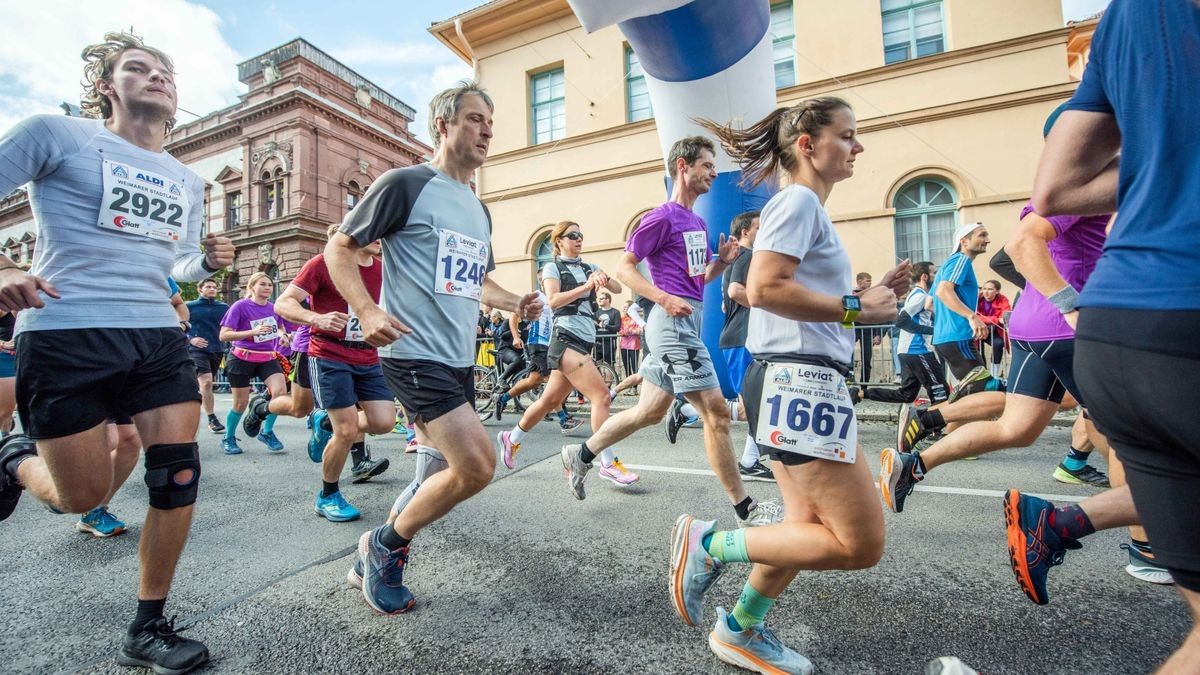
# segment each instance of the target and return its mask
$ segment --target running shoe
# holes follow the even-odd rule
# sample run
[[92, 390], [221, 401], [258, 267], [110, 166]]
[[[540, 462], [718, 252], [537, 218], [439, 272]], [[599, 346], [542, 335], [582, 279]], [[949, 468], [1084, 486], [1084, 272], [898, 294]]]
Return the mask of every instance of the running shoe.
[[965, 664], [958, 657], [950, 656], [944, 656], [933, 660], [926, 664], [924, 671], [924, 675], [978, 675], [978, 672]]
[[226, 437], [221, 440], [221, 448], [225, 455], [235, 455], [242, 454], [243, 450], [240, 446], [236, 437], [232, 438]]
[[419, 443], [415, 437], [407, 440], [405, 452], [407, 454], [412, 454], [417, 453], [419, 447]]
[[503, 398], [503, 394], [497, 393], [492, 396], [493, 409], [492, 416], [496, 422], [502, 421], [503, 412], [507, 405], [507, 401]]
[[497, 439], [499, 450], [500, 460], [507, 469], [511, 470], [515, 468], [515, 458], [521, 446], [520, 443], [515, 443], [511, 441], [511, 431], [502, 431], [497, 433]]
[[153, 669], [154, 673], [161, 675], [179, 675], [190, 671], [209, 661], [209, 654], [205, 645], [198, 641], [182, 637], [180, 633], [185, 629], [175, 629], [175, 617], [170, 620], [160, 617], [142, 627], [140, 631], [133, 635], [125, 634], [122, 648], [117, 657], [118, 663], [125, 666], [139, 666]]
[[976, 366], [961, 380], [958, 383], [950, 393], [947, 403], [951, 404], [964, 397], [971, 394], [980, 392], [986, 390], [986, 383], [993, 378], [989, 370], [984, 366]]
[[1126, 573], [1138, 580], [1161, 585], [1170, 585], [1175, 583], [1167, 569], [1161, 566], [1152, 558], [1148, 558], [1131, 544], [1121, 544], [1120, 548], [1127, 550], [1129, 554], [1129, 563], [1125, 569]]
[[560, 431], [565, 435], [569, 434], [576, 429], [582, 424], [581, 420], [573, 416], [569, 416], [565, 421], [560, 422]]
[[698, 428], [702, 426], [702, 418], [698, 415], [694, 415], [696, 416], [687, 417], [682, 424], [681, 427], [692, 428]]
[[618, 458], [614, 458], [613, 464], [606, 466], [601, 466], [598, 472], [599, 476], [607, 480], [620, 487], [625, 487], [634, 484], [640, 480], [639, 474], [634, 473], [625, 468], [625, 467]]
[[360, 462], [354, 465], [351, 470], [352, 483], [356, 484], [366, 482], [371, 478], [379, 475], [386, 471], [391, 464], [387, 458], [376, 460], [367, 457]]
[[1004, 516], [1006, 525], [1008, 550], [1011, 566], [1020, 588], [1030, 600], [1040, 605], [1048, 604], [1046, 580], [1050, 568], [1062, 563], [1067, 549], [1078, 549], [1082, 546], [1074, 540], [1061, 538], [1048, 524], [1048, 516], [1055, 509], [1052, 503], [1037, 497], [1021, 494], [1017, 489], [1009, 489], [1004, 497]]
[[924, 479], [924, 475], [919, 466], [917, 453], [903, 453], [886, 447], [881, 454], [881, 465], [878, 485], [885, 503], [895, 513], [902, 513], [907, 496], [912, 493], [916, 483]]
[[1060, 483], [1073, 484], [1083, 484], [1101, 488], [1107, 488], [1111, 487], [1108, 476], [1104, 473], [1089, 465], [1085, 465], [1079, 470], [1071, 470], [1061, 462], [1051, 476]]
[[347, 582], [355, 588], [362, 589], [363, 583], [363, 563], [356, 553], [351, 567], [347, 572]]
[[284, 452], [285, 447], [281, 440], [277, 437], [273, 431], [263, 431], [255, 439], [267, 445], [269, 453], [276, 454]]
[[324, 450], [327, 444], [332, 437], [332, 431], [326, 430], [323, 426], [322, 422], [328, 418], [328, 413], [323, 409], [317, 409], [311, 413], [312, 421], [312, 431], [307, 445], [307, 449], [310, 460], [315, 463], [321, 463]]
[[379, 542], [380, 530], [391, 525], [386, 524], [379, 528], [364, 533], [360, 538], [358, 548], [358, 558], [361, 565], [362, 590], [364, 598], [371, 607], [378, 612], [389, 615], [405, 612], [414, 607], [415, 599], [413, 595], [403, 583], [403, 574], [408, 558], [409, 546], [391, 552]]
[[[406, 423], [402, 418], [398, 418], [396, 421], [391, 433], [399, 434], [406, 433], [407, 429]], [[311, 428], [311, 418], [309, 418], [308, 424], [308, 428], [312, 429]]]
[[[13, 512], [24, 488], [17, 479], [15, 472], [16, 464], [12, 461], [22, 456], [36, 455], [36, 446], [33, 440], [22, 434], [13, 434], [0, 441], [0, 521], [7, 519]], [[11, 471], [8, 466], [14, 467]]]
[[211, 417], [208, 422], [208, 427], [212, 433], [219, 435], [225, 433], [226, 427], [217, 418]]
[[75, 526], [78, 531], [91, 534], [98, 538], [105, 538], [118, 535], [125, 531], [126, 525], [109, 512], [107, 505], [101, 505], [89, 511], [81, 516], [80, 520], [76, 522]]
[[903, 404], [901, 408], [898, 421], [896, 449], [902, 453], [911, 453], [916, 448], [918, 443], [931, 434], [933, 430], [927, 428], [921, 421], [920, 411], [916, 406], [909, 404]]
[[610, 403], [615, 400], [618, 395], [614, 387], [610, 386], [608, 390], [609, 397]]
[[715, 532], [715, 521], [699, 521], [684, 513], [677, 518], [671, 532], [671, 550], [669, 588], [676, 613], [690, 626], [695, 626], [703, 620], [703, 594], [714, 584], [724, 571], [724, 565], [709, 555], [703, 544], [704, 536]]
[[709, 649], [722, 661], [750, 671], [769, 674], [780, 673], [811, 675], [815, 668], [809, 659], [784, 645], [763, 622], [739, 632], [733, 631], [729, 626], [729, 616], [724, 608], [718, 606], [716, 621], [708, 638]]
[[681, 409], [685, 402], [678, 399], [674, 399], [664, 420], [664, 425], [667, 439], [670, 444], [675, 444], [678, 432], [682, 425], [686, 422], [686, 418], [682, 415]]
[[259, 393], [252, 396], [242, 421], [242, 428], [248, 437], [254, 438], [260, 435], [261, 428], [264, 421], [269, 414], [269, 398], [264, 394]]
[[340, 491], [325, 498], [318, 490], [314, 509], [317, 515], [321, 516], [332, 522], [346, 522], [355, 520], [360, 517], [360, 512], [346, 500]]
[[861, 388], [858, 386], [847, 386], [848, 392], [853, 406], [857, 406], [862, 399], [862, 393], [865, 388]]
[[756, 501], [752, 504], [751, 509], [746, 519], [737, 518], [738, 526], [742, 528], [768, 526], [782, 522], [784, 514], [784, 506], [777, 500], [768, 500], [760, 502]]
[[584, 463], [580, 458], [582, 450], [582, 445], [568, 445], [562, 447], [560, 455], [566, 474], [568, 486], [572, 494], [579, 500], [586, 499], [584, 483], [587, 473], [593, 466], [589, 463]]
[[761, 460], [757, 460], [749, 467], [739, 464], [739, 472], [743, 480], [751, 480], [771, 482], [775, 482], [775, 478], [771, 469], [762, 464]]

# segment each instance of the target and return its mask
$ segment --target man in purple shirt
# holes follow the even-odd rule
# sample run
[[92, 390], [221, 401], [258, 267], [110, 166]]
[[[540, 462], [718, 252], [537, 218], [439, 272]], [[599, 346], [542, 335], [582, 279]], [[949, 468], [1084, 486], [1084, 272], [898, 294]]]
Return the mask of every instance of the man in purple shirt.
[[[709, 191], [716, 174], [713, 142], [695, 135], [675, 142], [667, 159], [673, 186], [670, 200], [646, 214], [631, 236], [614, 274], [637, 294], [656, 302], [647, 319], [644, 336], [651, 352], [638, 369], [644, 379], [637, 405], [613, 416], [583, 444], [564, 446], [561, 455], [571, 490], [579, 500], [585, 497], [584, 480], [596, 455], [643, 428], [659, 423], [672, 405], [675, 394], [681, 394], [699, 411], [704, 423], [705, 447], [709, 462], [734, 505], [739, 522], [749, 525], [771, 524], [780, 515], [775, 504], [759, 504], [746, 494], [732, 451], [729, 412], [720, 388], [709, 352], [701, 340], [702, 297], [705, 283], [720, 277], [726, 267], [736, 259], [739, 249], [738, 241], [720, 234], [715, 260], [708, 245], [706, 224], [691, 208], [699, 197]], [[644, 259], [653, 280], [653, 284], [636, 269]]]

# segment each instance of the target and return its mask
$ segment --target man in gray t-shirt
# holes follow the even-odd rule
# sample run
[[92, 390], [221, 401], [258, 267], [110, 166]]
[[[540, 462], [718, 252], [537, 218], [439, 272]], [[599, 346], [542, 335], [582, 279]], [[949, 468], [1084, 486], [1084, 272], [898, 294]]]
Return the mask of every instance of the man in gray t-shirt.
[[97, 119], [38, 116], [20, 123], [0, 139], [0, 195], [26, 183], [38, 232], [38, 255], [30, 274], [0, 257], [0, 311], [20, 311], [17, 329], [17, 392], [24, 435], [12, 435], [0, 443], [0, 521], [12, 513], [23, 488], [56, 511], [84, 513], [81, 529], [101, 537], [120, 533], [104, 506], [128, 473], [114, 466], [106, 423], [109, 418], [132, 417], [143, 442], [150, 508], [143, 527], [137, 613], [125, 636], [117, 661], [181, 674], [209, 660], [205, 645], [176, 635], [162, 612], [192, 517], [201, 472], [196, 438], [201, 396], [177, 316], [168, 304], [168, 274], [181, 281], [199, 280], [233, 262], [234, 247], [228, 238], [211, 235], [201, 239], [204, 181], [164, 151], [162, 146], [174, 120], [177, 99], [171, 58], [127, 33], [108, 33], [103, 42], [85, 48], [83, 112]]
[[[360, 321], [365, 341], [380, 348], [381, 364], [390, 387], [416, 425], [420, 437], [444, 456], [446, 463], [425, 463], [439, 471], [416, 476], [420, 485], [392, 521], [362, 535], [351, 579], [360, 580], [365, 600], [375, 610], [388, 615], [407, 611], [416, 600], [403, 582], [409, 543], [416, 533], [489, 484], [497, 461], [490, 440], [474, 411], [473, 368], [475, 327], [481, 301], [495, 309], [516, 312], [529, 321], [541, 315], [542, 303], [535, 292], [520, 296], [501, 289], [487, 274], [494, 268], [488, 211], [470, 188], [470, 178], [485, 160], [492, 135], [492, 101], [475, 83], [462, 83], [433, 97], [429, 118], [436, 151], [430, 163], [389, 171], [373, 184], [325, 249], [326, 263], [336, 286]], [[383, 240], [384, 282], [380, 307], [370, 298], [357, 269], [355, 251], [377, 240]]]

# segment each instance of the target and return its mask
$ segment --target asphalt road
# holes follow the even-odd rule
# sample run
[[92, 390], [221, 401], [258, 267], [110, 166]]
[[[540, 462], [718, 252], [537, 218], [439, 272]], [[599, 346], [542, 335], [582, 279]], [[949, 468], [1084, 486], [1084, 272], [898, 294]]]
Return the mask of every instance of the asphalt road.
[[[402, 435], [373, 438], [372, 454], [391, 458], [391, 469], [369, 484], [345, 486], [346, 496], [365, 513], [357, 523], [330, 524], [312, 513], [320, 475], [303, 450], [307, 433], [299, 420], [284, 420], [276, 427], [289, 452], [275, 457], [251, 440], [244, 455], [226, 458], [207, 430], [199, 436], [204, 464], [201, 501], [168, 607], [213, 654], [205, 673], [456, 672], [738, 672], [715, 660], [706, 647], [707, 629], [688, 628], [673, 614], [666, 590], [668, 534], [675, 517], [684, 511], [732, 525], [732, 512], [703, 458], [700, 430], [684, 430], [677, 445], [668, 445], [659, 427], [641, 431], [618, 449], [627, 465], [643, 466], [641, 483], [621, 490], [592, 475], [585, 503], [568, 495], [557, 454], [564, 440], [553, 423], [542, 424], [526, 440], [517, 472], [500, 468], [492, 485], [416, 538], [406, 580], [419, 602], [406, 616], [380, 617], [344, 579], [359, 533], [383, 520], [395, 495], [411, 479], [413, 455], [404, 455]], [[1050, 429], [1036, 445], [938, 469], [921, 487], [965, 489], [916, 492], [902, 515], [886, 514], [888, 544], [881, 564], [867, 571], [801, 573], [768, 618], [781, 640], [810, 657], [820, 673], [918, 673], [929, 658], [952, 653], [985, 673], [1130, 673], [1150, 671], [1181, 641], [1190, 624], [1174, 589], [1144, 584], [1124, 574], [1123, 532], [1098, 533], [1050, 574], [1051, 605], [1036, 607], [1019, 592], [1007, 563], [999, 493], [1010, 486], [1036, 493], [1085, 497], [1094, 489], [1057, 484], [1048, 477], [1069, 442], [1068, 429]], [[133, 614], [138, 535], [147, 497], [138, 470], [110, 507], [131, 526], [123, 536], [100, 541], [74, 531], [74, 516], [54, 516], [27, 497], [0, 527], [0, 672], [131, 673], [115, 663], [118, 639]], [[735, 567], [710, 591], [706, 621], [713, 621], [717, 604], [732, 608], [746, 571]], [[859, 432], [873, 467], [895, 430], [888, 425], [865, 423]], [[760, 499], [778, 496], [773, 484], [751, 483], [751, 493]]]

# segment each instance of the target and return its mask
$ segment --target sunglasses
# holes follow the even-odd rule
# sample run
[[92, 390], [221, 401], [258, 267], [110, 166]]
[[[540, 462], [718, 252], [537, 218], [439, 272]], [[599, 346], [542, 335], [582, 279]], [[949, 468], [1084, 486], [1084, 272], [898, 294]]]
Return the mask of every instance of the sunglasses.
[[571, 232], [561, 236], [568, 239], [574, 241], [582, 241], [584, 237], [581, 233], [577, 232]]

